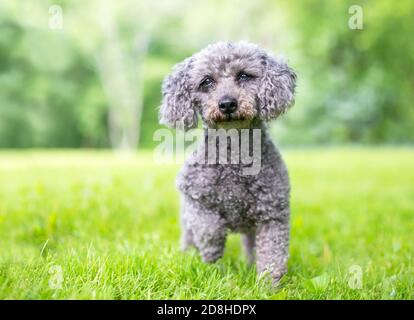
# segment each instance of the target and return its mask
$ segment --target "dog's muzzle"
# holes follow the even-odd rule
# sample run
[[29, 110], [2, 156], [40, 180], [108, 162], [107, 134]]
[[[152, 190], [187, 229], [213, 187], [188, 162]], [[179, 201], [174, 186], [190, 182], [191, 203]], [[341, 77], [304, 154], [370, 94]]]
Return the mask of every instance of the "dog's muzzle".
[[236, 111], [238, 106], [237, 101], [236, 99], [231, 97], [225, 96], [220, 100], [218, 105], [219, 107], [220, 112], [226, 115], [229, 115]]

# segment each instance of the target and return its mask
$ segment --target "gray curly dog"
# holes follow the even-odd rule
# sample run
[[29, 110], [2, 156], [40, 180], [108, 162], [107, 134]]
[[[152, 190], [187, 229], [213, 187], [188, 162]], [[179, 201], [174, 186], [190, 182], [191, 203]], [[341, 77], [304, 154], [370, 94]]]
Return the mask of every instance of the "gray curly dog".
[[[187, 130], [198, 126], [198, 114], [203, 121], [204, 143], [200, 143], [197, 150], [187, 159], [177, 179], [177, 184], [182, 196], [182, 244], [183, 250], [192, 245], [198, 249], [204, 262], [214, 262], [223, 255], [227, 231], [240, 232], [249, 262], [256, 260], [258, 274], [266, 272], [276, 285], [286, 272], [289, 249], [289, 204], [290, 188], [287, 170], [280, 154], [272, 142], [266, 130], [266, 122], [276, 118], [287, 110], [294, 102], [296, 75], [283, 60], [274, 57], [255, 44], [242, 42], [221, 42], [211, 45], [176, 65], [171, 73], [165, 78], [162, 89], [163, 99], [160, 109], [160, 122], [174, 128]], [[214, 139], [212, 145], [210, 138], [215, 131], [239, 133], [241, 138], [234, 140], [229, 134], [225, 140], [225, 151], [242, 156], [251, 156], [252, 163], [227, 161], [217, 161], [217, 155], [222, 149], [222, 140]], [[242, 171], [260, 162], [260, 168], [252, 174]], [[249, 143], [247, 150], [243, 150], [242, 140]], [[242, 139], [242, 134], [247, 132], [247, 139]]]

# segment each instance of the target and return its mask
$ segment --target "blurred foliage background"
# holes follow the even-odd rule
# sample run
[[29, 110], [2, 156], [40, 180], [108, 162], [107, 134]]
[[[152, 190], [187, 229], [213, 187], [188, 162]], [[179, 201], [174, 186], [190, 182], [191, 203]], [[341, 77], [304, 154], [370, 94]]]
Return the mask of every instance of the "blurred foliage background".
[[[311, 0], [300, 1], [246, 0], [235, 1], [215, 0], [208, 1], [156, 0], [113, 1], [91, 0], [50, 1], [0, 0], [0, 148], [30, 148], [34, 147], [79, 148], [150, 148], [154, 146], [153, 131], [158, 128], [157, 109], [160, 103], [160, 86], [163, 78], [174, 64], [210, 43], [222, 40], [247, 40], [258, 43], [277, 54], [283, 54], [298, 74], [298, 83], [296, 105], [283, 119], [272, 124], [272, 131], [279, 143], [287, 145], [301, 145], [359, 143], [364, 144], [392, 143], [405, 144], [414, 142], [414, 44], [412, 40], [414, 29], [414, 1], [358, 0], [325, 1]], [[347, 25], [351, 15], [348, 10], [354, 4], [363, 8], [363, 30], [353, 30]]]

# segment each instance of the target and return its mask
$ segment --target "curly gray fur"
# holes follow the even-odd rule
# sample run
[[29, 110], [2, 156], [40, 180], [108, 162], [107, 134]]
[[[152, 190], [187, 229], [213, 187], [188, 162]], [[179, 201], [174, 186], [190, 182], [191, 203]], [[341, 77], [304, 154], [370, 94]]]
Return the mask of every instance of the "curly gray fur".
[[[197, 127], [198, 115], [202, 118], [206, 138], [211, 128], [261, 130], [259, 142], [260, 148], [261, 168], [255, 175], [245, 175], [242, 171], [246, 164], [234, 164], [206, 163], [200, 160], [206, 157], [208, 143], [201, 143], [196, 151], [186, 161], [177, 179], [177, 184], [182, 196], [182, 245], [184, 249], [192, 245], [197, 248], [205, 262], [214, 262], [223, 255], [227, 231], [241, 232], [243, 241], [249, 261], [256, 259], [258, 273], [268, 271], [276, 284], [287, 270], [289, 234], [289, 205], [290, 187], [287, 169], [279, 153], [267, 133], [265, 122], [276, 118], [287, 110], [294, 102], [296, 75], [285, 62], [272, 56], [255, 44], [244, 42], [220, 42], [210, 46], [179, 63], [163, 82], [163, 100], [160, 110], [160, 122], [169, 126], [186, 130]], [[223, 113], [219, 107], [222, 97], [233, 97], [237, 102], [237, 109], [231, 113]]]

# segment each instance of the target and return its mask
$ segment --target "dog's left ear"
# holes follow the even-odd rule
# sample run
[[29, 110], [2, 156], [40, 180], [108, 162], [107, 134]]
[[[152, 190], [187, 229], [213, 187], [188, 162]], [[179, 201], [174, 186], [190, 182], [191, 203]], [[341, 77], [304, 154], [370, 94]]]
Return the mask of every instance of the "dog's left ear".
[[286, 111], [291, 106], [294, 104], [294, 95], [296, 83], [296, 74], [282, 59], [278, 59], [266, 54], [261, 57], [262, 61], [261, 62], [264, 67], [264, 74], [260, 88], [259, 87], [258, 97], [260, 105], [260, 117], [264, 120], [270, 120], [275, 118]]

